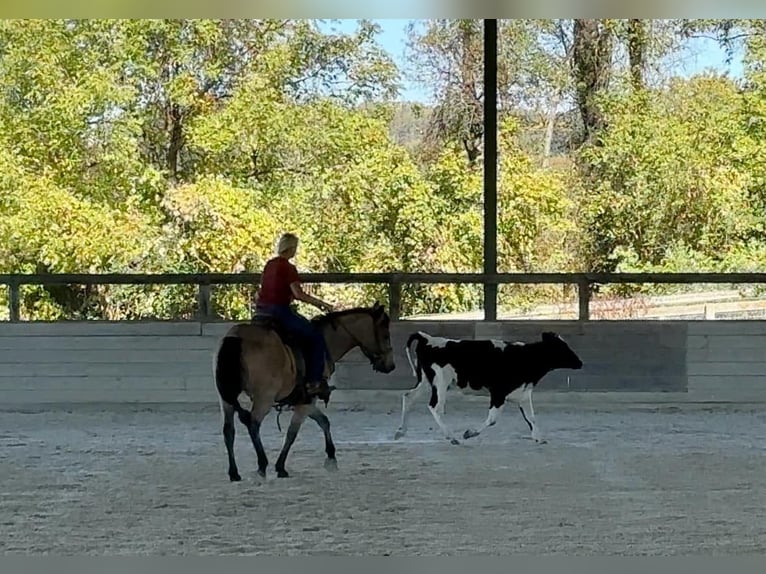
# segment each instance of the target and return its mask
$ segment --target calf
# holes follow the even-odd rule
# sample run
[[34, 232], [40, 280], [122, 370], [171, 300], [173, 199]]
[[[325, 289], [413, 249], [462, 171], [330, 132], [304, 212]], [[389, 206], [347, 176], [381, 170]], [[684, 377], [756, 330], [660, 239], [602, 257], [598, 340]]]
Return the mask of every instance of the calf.
[[[429, 409], [446, 438], [453, 444], [459, 444], [442, 420], [446, 398], [446, 391], [454, 382], [463, 393], [488, 391], [490, 398], [489, 414], [483, 424], [477, 430], [467, 429], [463, 436], [464, 440], [478, 435], [484, 430], [495, 424], [507, 398], [517, 404], [530, 429], [534, 441], [541, 442], [532, 405], [532, 392], [536, 385], [547, 373], [556, 369], [582, 369], [583, 363], [577, 355], [560, 336], [552, 332], [543, 332], [540, 341], [526, 343], [489, 340], [457, 340], [438, 337], [419, 331], [410, 336], [404, 347], [418, 385], [402, 395], [402, 413], [401, 424], [395, 435], [395, 439], [401, 438], [407, 431], [407, 417], [410, 404], [430, 386], [431, 394]], [[524, 398], [529, 403], [527, 413], [521, 403]], [[410, 350], [414, 342], [414, 363]]]

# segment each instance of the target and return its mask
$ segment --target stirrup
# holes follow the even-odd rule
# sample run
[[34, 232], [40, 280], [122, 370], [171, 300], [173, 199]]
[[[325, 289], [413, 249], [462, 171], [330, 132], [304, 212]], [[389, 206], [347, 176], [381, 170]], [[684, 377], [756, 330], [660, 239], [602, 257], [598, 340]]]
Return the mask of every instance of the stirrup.
[[323, 391], [325, 386], [329, 386], [325, 380], [316, 381], [308, 382], [304, 383], [304, 387], [307, 393], [311, 395], [315, 395], [320, 392]]
[[308, 382], [304, 386], [305, 390], [309, 397], [315, 397], [323, 401], [326, 407], [330, 398], [332, 391], [336, 389], [336, 385], [329, 385], [328, 381], [323, 379], [323, 380], [309, 384]]

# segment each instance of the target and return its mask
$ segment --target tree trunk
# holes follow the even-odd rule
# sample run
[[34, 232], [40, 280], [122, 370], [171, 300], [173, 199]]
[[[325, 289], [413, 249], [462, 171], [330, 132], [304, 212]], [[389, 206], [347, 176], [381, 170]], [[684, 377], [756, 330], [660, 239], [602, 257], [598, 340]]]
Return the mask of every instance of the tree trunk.
[[[461, 98], [467, 110], [466, 124], [464, 126], [463, 144], [468, 157], [469, 163], [474, 164], [481, 154], [483, 139], [483, 110], [482, 101], [478, 94], [482, 91], [482, 87], [479, 81], [480, 66], [477, 66], [477, 37], [479, 37], [476, 21], [465, 20], [460, 22], [460, 31], [462, 48], [461, 61]], [[483, 55], [480, 47], [478, 54]]]
[[613, 50], [613, 33], [602, 21], [594, 19], [575, 19], [573, 29], [573, 73], [576, 85], [576, 94], [578, 106], [583, 121], [584, 135], [584, 141], [592, 141], [598, 132], [605, 127], [605, 121], [597, 103], [596, 98], [600, 92], [608, 88]]
[[647, 40], [646, 25], [645, 21], [640, 19], [629, 19], [627, 28], [629, 61], [631, 80], [634, 90], [640, 90], [644, 88], [644, 73], [646, 57]]
[[542, 167], [547, 168], [549, 165], [549, 160], [551, 153], [552, 142], [555, 130], [555, 125], [557, 117], [557, 110], [559, 102], [560, 101], [558, 95], [551, 100], [546, 120], [546, 127], [543, 148], [543, 156]]
[[183, 115], [179, 105], [175, 104], [171, 104], [169, 112], [170, 126], [170, 139], [166, 157], [168, 170], [172, 181], [178, 182], [178, 159], [184, 144], [183, 123]]

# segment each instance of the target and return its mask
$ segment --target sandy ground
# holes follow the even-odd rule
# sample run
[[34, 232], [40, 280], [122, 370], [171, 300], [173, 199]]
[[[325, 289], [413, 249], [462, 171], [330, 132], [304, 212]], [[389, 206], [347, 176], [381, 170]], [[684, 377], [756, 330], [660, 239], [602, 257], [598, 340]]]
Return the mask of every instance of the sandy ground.
[[[216, 406], [86, 406], [33, 409], [6, 408], [0, 412], [0, 547], [5, 553], [116, 554], [319, 554], [354, 555], [562, 554], [601, 555], [764, 553], [766, 542], [766, 408], [671, 406], [623, 409], [576, 408], [536, 403], [537, 418], [548, 444], [534, 444], [518, 411], [507, 410], [486, 434], [454, 447], [441, 438], [424, 404], [413, 410], [409, 434], [399, 442], [391, 440], [399, 421], [395, 402], [380, 408], [329, 407], [338, 452], [339, 472], [325, 472], [322, 434], [312, 421], [305, 425], [286, 465], [292, 477], [278, 480], [272, 468], [281, 442], [274, 413], [267, 420], [263, 435], [270, 460], [267, 480], [257, 478], [254, 451], [243, 427], [237, 426], [236, 452], [243, 482], [228, 482], [219, 415]], [[445, 420], [458, 431], [484, 419], [485, 405], [449, 398]], [[289, 414], [282, 414], [283, 432]]]

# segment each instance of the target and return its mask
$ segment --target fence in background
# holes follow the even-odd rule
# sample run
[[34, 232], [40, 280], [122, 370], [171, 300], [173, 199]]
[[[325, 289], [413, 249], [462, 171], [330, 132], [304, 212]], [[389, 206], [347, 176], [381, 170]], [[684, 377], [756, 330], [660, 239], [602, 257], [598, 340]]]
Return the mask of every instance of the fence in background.
[[[587, 321], [591, 319], [590, 307], [594, 286], [618, 284], [721, 284], [735, 285], [748, 284], [766, 285], [766, 273], [514, 273], [487, 274], [483, 273], [315, 273], [302, 275], [304, 282], [348, 285], [359, 284], [385, 284], [388, 289], [388, 310], [393, 320], [400, 320], [402, 286], [410, 284], [475, 284], [487, 286], [534, 284], [573, 285], [577, 287], [578, 299], [578, 321]], [[228, 274], [0, 274], [0, 284], [8, 287], [8, 310], [11, 323], [20, 321], [20, 287], [24, 285], [52, 286], [63, 285], [195, 285], [197, 290], [197, 313], [193, 320], [204, 322], [220, 321], [211, 312], [211, 287], [215, 285], [257, 285], [261, 274], [235, 273]], [[497, 288], [484, 291], [496, 299], [490, 303], [484, 300], [484, 309], [496, 309]], [[497, 320], [485, 315], [484, 320]]]

